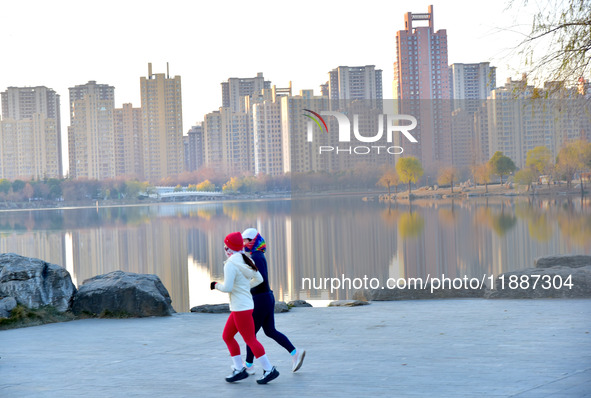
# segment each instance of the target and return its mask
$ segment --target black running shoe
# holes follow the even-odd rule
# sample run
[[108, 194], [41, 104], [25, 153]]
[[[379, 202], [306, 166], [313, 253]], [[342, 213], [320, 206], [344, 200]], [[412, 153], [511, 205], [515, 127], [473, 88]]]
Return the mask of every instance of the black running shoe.
[[259, 384], [266, 384], [271, 381], [277, 378], [280, 374], [276, 369], [274, 366], [271, 371], [264, 371], [263, 376], [257, 380], [258, 385]]
[[240, 370], [238, 370], [234, 369], [232, 374], [225, 378], [226, 381], [230, 383], [245, 379], [249, 376], [247, 372], [245, 367], [244, 367]]

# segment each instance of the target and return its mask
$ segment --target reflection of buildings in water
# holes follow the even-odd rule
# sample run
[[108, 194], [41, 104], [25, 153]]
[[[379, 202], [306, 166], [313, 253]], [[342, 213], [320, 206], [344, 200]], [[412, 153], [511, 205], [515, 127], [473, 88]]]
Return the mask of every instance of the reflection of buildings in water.
[[182, 229], [177, 228], [175, 224], [158, 219], [154, 219], [151, 223], [143, 224], [138, 227], [121, 227], [81, 230], [71, 232], [72, 239], [74, 271], [79, 281], [83, 281], [94, 276], [120, 270], [128, 272], [158, 275], [170, 294], [173, 301], [173, 306], [178, 312], [188, 307], [188, 300], [186, 267], [180, 265], [186, 264], [187, 252], [186, 239]]
[[63, 232], [59, 231], [60, 232], [41, 230], [35, 230], [27, 232], [4, 232], [0, 234], [0, 253], [15, 253], [23, 256], [41, 259], [46, 262], [62, 266], [65, 266], [65, 237]]
[[69, 273], [71, 277], [72, 281], [75, 286], [79, 286], [75, 270], [74, 271], [73, 249], [73, 245], [72, 236], [71, 232], [66, 232], [64, 240], [64, 252], [65, 268]]
[[[95, 210], [56, 213], [18, 214], [0, 214], [0, 250], [37, 258], [66, 267], [76, 284], [96, 275], [118, 270], [157, 274], [171, 294], [175, 311], [187, 311], [198, 302], [199, 287], [209, 293], [209, 281], [223, 279], [223, 239], [227, 233], [255, 226], [266, 239], [270, 284], [278, 300], [351, 298], [351, 292], [340, 289], [331, 294], [325, 290], [302, 290], [302, 278], [377, 278], [384, 284], [388, 278], [439, 276], [444, 273], [449, 277], [479, 277], [533, 266], [533, 259], [544, 255], [574, 253], [591, 253], [591, 216], [588, 202], [583, 209], [578, 201], [541, 201], [522, 205], [511, 201], [485, 203], [461, 200], [453, 205], [439, 201], [425, 206], [414, 205], [411, 214], [407, 205], [393, 204], [391, 209], [380, 203], [364, 203], [359, 199], [331, 198], [327, 199], [299, 199], [288, 202], [248, 203], [227, 203], [226, 215], [219, 204], [213, 206], [171, 205], [141, 208], [101, 209], [98, 218]], [[228, 299], [221, 293], [219, 299]]]
[[197, 305], [208, 304], [229, 303], [229, 298], [227, 294], [220, 294], [220, 292], [216, 290], [210, 290], [209, 283], [213, 279], [209, 269], [195, 260], [190, 254], [188, 258], [187, 275], [189, 309]]
[[[329, 201], [307, 203], [307, 199], [302, 199], [298, 205], [291, 207], [296, 209], [292, 217], [294, 280], [297, 286], [299, 298], [328, 298], [326, 292], [314, 290], [306, 292], [300, 291], [302, 278], [313, 278], [320, 280], [326, 278], [337, 278], [342, 280], [343, 276], [352, 280], [356, 278], [376, 278], [383, 282], [387, 281], [391, 255], [396, 252], [396, 234], [395, 227], [381, 221], [372, 207], [359, 205], [348, 207], [339, 207]], [[342, 299], [350, 297], [351, 293], [348, 289], [339, 289], [330, 295], [330, 299]]]

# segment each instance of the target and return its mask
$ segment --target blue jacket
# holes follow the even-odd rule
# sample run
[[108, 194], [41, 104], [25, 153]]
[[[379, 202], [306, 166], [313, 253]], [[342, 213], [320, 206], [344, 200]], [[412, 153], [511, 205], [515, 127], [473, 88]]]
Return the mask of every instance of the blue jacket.
[[251, 257], [253, 261], [257, 267], [263, 278], [263, 282], [260, 284], [250, 289], [250, 291], [253, 296], [260, 294], [267, 293], [271, 291], [268, 279], [268, 273], [267, 262], [264, 253], [260, 251], [255, 251], [251, 253]]

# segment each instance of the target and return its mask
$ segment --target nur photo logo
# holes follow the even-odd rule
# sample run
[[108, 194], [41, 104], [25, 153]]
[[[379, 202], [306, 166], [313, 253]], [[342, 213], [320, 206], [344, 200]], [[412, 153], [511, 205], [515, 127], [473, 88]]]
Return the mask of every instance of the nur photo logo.
[[[338, 143], [345, 143], [357, 142], [365, 144], [383, 142], [384, 131], [386, 135], [386, 142], [389, 144], [393, 143], [394, 133], [401, 133], [405, 139], [414, 144], [418, 143], [418, 140], [409, 132], [417, 127], [417, 119], [411, 115], [403, 115], [379, 114], [377, 118], [377, 132], [373, 135], [361, 135], [359, 127], [359, 114], [352, 114], [353, 118], [352, 129], [350, 119], [344, 112], [324, 111], [316, 112], [309, 109], [303, 109], [306, 113], [302, 114], [309, 119], [307, 122], [307, 142], [314, 142], [314, 126], [316, 125], [321, 133], [329, 134], [327, 123], [322, 116], [331, 116], [337, 119], [338, 133]], [[318, 147], [319, 154], [328, 153], [333, 153], [337, 154], [344, 153], [362, 155], [372, 153], [387, 153], [393, 155], [398, 155], [402, 154], [404, 150], [402, 146], [378, 145], [337, 146], [331, 145], [322, 145]], [[353, 137], [350, 135], [353, 131]]]

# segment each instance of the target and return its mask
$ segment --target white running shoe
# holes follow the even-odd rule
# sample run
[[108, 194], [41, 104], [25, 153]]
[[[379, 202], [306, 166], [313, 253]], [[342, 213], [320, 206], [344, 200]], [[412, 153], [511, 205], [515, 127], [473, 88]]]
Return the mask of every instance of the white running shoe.
[[292, 361], [292, 372], [295, 372], [300, 369], [303, 363], [305, 357], [306, 351], [304, 350], [296, 349], [296, 352], [294, 356], [293, 354]]
[[254, 375], [256, 372], [256, 368], [255, 370], [254, 364], [249, 367], [245, 365], [244, 365], [246, 369], [246, 370], [249, 375]]

